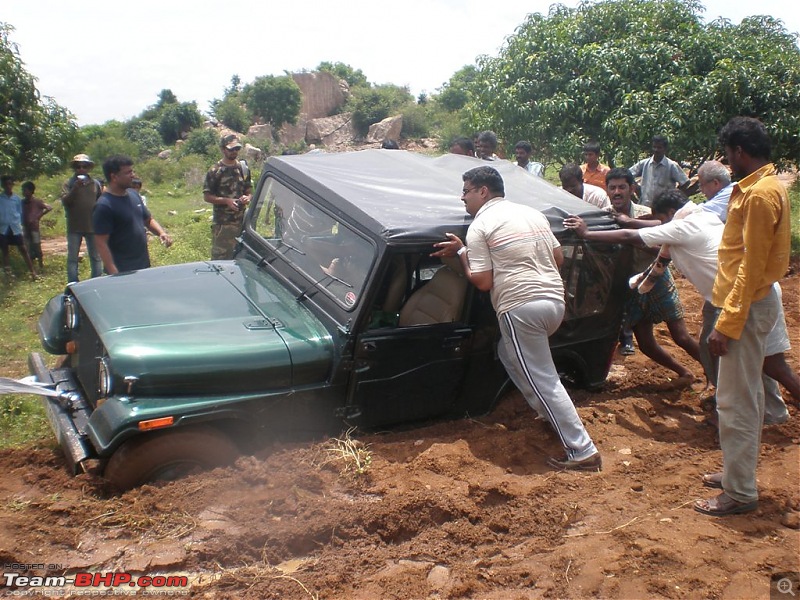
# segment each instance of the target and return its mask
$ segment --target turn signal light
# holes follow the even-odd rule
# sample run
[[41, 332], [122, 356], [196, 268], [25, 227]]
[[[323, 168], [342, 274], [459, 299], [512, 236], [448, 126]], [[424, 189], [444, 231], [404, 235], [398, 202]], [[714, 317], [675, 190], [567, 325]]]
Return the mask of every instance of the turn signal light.
[[78, 346], [77, 342], [73, 340], [69, 340], [65, 345], [66, 351], [69, 355], [77, 354]]
[[143, 421], [138, 422], [138, 430], [144, 431], [161, 428], [167, 427], [173, 425], [174, 421], [174, 417], [171, 416]]

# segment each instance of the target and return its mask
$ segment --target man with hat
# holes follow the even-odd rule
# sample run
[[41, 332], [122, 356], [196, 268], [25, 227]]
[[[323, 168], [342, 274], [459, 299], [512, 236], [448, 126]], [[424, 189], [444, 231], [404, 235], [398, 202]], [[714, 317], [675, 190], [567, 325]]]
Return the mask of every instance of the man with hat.
[[61, 201], [65, 210], [67, 226], [67, 283], [79, 281], [78, 261], [82, 240], [85, 240], [91, 266], [91, 277], [97, 277], [102, 275], [102, 261], [96, 247], [92, 220], [92, 216], [95, 205], [102, 191], [102, 185], [98, 180], [91, 177], [88, 173], [95, 164], [87, 154], [79, 154], [73, 157], [71, 165], [75, 173], [63, 186]]
[[245, 162], [237, 159], [242, 145], [236, 134], [229, 134], [222, 137], [220, 145], [224, 157], [211, 167], [206, 175], [203, 192], [205, 201], [214, 205], [212, 231], [212, 260], [232, 260], [236, 242], [236, 237], [242, 232], [245, 210], [251, 199], [252, 184], [249, 170]]

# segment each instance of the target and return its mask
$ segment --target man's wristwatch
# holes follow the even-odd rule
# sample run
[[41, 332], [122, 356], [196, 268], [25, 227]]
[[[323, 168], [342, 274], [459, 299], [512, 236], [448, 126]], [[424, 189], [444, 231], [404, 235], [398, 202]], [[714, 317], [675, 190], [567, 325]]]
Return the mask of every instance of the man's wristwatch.
[[465, 246], [463, 246], [456, 252], [457, 256], [461, 256], [463, 253], [467, 252], [468, 248]]

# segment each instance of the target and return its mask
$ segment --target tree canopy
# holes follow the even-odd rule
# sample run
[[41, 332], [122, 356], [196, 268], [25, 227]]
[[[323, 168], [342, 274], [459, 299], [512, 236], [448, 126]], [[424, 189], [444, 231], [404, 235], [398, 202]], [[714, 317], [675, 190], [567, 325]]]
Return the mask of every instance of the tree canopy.
[[290, 75], [278, 76], [267, 75], [256, 78], [253, 82], [244, 86], [241, 95], [250, 114], [270, 124], [276, 129], [280, 128], [284, 123], [295, 124], [302, 104], [302, 92]]
[[11, 174], [17, 177], [31, 177], [44, 173], [52, 173], [60, 169], [68, 156], [73, 151], [78, 129], [72, 114], [49, 97], [40, 97], [35, 78], [27, 72], [19, 56], [17, 45], [9, 40], [13, 27], [0, 21], [0, 110], [0, 172]]
[[475, 129], [493, 129], [509, 144], [528, 138], [546, 159], [564, 162], [578, 159], [583, 142], [594, 138], [602, 143], [607, 161], [626, 166], [649, 151], [651, 135], [663, 134], [671, 138], [670, 156], [696, 165], [718, 152], [716, 133], [732, 116], [743, 115], [762, 119], [773, 137], [773, 158], [780, 164], [797, 163], [800, 156], [800, 56], [795, 36], [788, 33], [780, 21], [766, 16], [745, 18], [738, 26], [726, 20], [702, 21], [702, 5], [694, 0], [607, 0], [595, 3], [583, 2], [576, 9], [554, 4], [548, 16], [532, 13], [509, 39], [497, 57], [479, 57], [476, 78], [468, 85], [469, 99], [465, 107]]

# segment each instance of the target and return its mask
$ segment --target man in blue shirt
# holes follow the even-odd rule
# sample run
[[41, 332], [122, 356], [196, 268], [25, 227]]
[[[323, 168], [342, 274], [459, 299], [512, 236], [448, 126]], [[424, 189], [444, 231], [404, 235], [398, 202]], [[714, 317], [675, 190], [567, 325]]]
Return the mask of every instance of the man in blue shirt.
[[653, 155], [635, 164], [630, 170], [634, 177], [641, 177], [640, 187], [641, 191], [640, 204], [650, 207], [655, 199], [659, 197], [662, 193], [688, 181], [688, 177], [676, 162], [665, 156], [669, 143], [665, 136], [657, 135], [651, 139]]
[[13, 193], [14, 179], [11, 175], [0, 176], [0, 186], [2, 190], [0, 194], [0, 249], [2, 253], [4, 270], [7, 276], [14, 277], [9, 262], [9, 246], [17, 246], [31, 273], [33, 281], [39, 279], [24, 243], [22, 224], [22, 205], [20, 196]]

